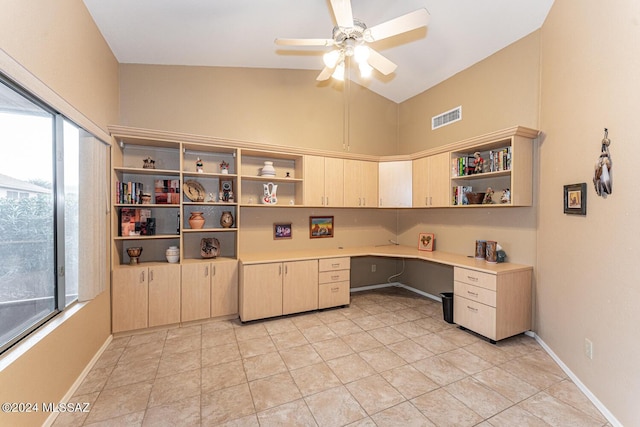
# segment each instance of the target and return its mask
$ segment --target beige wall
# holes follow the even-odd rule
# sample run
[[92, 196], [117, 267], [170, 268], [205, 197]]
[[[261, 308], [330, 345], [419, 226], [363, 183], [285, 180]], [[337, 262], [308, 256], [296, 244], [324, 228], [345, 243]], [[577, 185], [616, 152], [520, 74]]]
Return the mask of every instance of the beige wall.
[[[117, 121], [118, 105], [118, 74], [117, 63], [89, 15], [81, 0], [68, 0], [52, 2], [14, 0], [3, 2], [0, 18], [0, 48], [31, 73], [27, 79], [23, 73], [12, 77], [24, 83], [36, 81], [47, 90], [38, 90], [39, 94], [49, 94], [52, 100], [64, 99], [66, 103], [56, 103], [56, 107], [63, 107], [61, 112], [77, 121], [79, 125], [91, 129], [96, 127], [106, 132], [107, 124]], [[0, 370], [0, 402], [59, 402], [110, 334], [110, 299], [108, 290], [67, 318], [53, 331], [47, 335], [17, 360]], [[40, 425], [49, 414], [39, 412], [20, 415], [0, 413], [0, 425]], [[9, 357], [11, 351], [1, 357]]]
[[[120, 68], [121, 90], [120, 124], [128, 126], [212, 136], [271, 144], [312, 148], [340, 152], [348, 150], [343, 148], [344, 104], [342, 83], [316, 83], [316, 71], [145, 65], [122, 64]], [[348, 142], [352, 153], [383, 155], [397, 153], [397, 104], [352, 83], [349, 92], [350, 100]]]
[[[556, 0], [541, 32], [542, 67], [541, 72], [541, 128], [545, 135], [540, 147], [537, 303], [537, 333], [624, 426], [639, 425], [640, 367], [637, 362], [640, 351], [640, 342], [637, 338], [640, 315], [637, 305], [640, 300], [639, 268], [640, 204], [637, 197], [637, 170], [640, 100], [640, 46], [639, 39], [640, 3], [636, 0], [621, 0], [614, 2]], [[592, 185], [593, 166], [598, 157], [604, 127], [608, 127], [611, 140], [614, 187], [613, 194], [606, 199], [597, 196]], [[587, 217], [563, 215], [563, 184], [587, 182]], [[590, 339], [594, 344], [593, 361], [583, 354], [584, 338]]]

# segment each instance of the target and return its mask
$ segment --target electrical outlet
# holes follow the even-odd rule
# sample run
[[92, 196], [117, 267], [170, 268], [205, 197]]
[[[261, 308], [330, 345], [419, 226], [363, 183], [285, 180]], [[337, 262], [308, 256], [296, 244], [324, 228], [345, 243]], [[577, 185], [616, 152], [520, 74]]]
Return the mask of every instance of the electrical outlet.
[[593, 345], [592, 341], [587, 338], [585, 338], [584, 345], [584, 352], [586, 357], [592, 360], [593, 358]]
[[374, 273], [375, 273], [377, 268], [376, 264], [372, 264], [371, 267], [371, 272]]

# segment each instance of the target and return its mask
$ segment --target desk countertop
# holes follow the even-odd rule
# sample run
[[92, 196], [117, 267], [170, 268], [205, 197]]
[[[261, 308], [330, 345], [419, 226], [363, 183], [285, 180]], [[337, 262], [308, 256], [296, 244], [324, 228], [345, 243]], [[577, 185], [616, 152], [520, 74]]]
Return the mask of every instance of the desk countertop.
[[418, 250], [412, 247], [397, 245], [385, 245], [381, 246], [370, 246], [335, 249], [262, 252], [242, 254], [239, 258], [244, 265], [305, 260], [340, 257], [351, 257], [374, 256], [395, 258], [416, 259], [457, 267], [469, 268], [478, 271], [494, 274], [531, 270], [531, 266], [519, 264], [507, 263], [489, 264], [483, 260], [479, 260], [463, 255], [437, 251], [430, 252]]

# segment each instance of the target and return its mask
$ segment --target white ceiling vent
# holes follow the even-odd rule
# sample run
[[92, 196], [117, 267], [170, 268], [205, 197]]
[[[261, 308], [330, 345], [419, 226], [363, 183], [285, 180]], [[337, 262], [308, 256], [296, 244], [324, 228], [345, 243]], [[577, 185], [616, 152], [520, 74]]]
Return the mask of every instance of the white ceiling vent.
[[432, 117], [432, 130], [433, 130], [458, 121], [462, 119], [462, 106], [457, 107], [448, 111], [436, 116]]

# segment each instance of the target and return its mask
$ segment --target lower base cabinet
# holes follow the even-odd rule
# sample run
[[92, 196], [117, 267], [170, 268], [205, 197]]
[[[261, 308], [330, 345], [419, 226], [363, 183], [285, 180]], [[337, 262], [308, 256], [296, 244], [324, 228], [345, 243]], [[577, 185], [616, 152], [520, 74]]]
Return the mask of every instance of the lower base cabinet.
[[143, 266], [122, 266], [113, 270], [112, 291], [112, 329], [113, 333], [176, 323], [180, 323], [180, 266], [171, 264], [165, 265]]
[[183, 322], [235, 314], [238, 312], [238, 269], [236, 260], [188, 263], [182, 265], [181, 320]]

